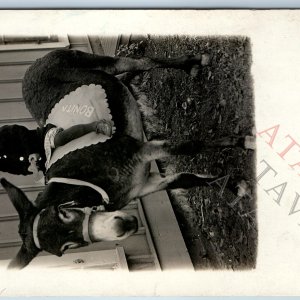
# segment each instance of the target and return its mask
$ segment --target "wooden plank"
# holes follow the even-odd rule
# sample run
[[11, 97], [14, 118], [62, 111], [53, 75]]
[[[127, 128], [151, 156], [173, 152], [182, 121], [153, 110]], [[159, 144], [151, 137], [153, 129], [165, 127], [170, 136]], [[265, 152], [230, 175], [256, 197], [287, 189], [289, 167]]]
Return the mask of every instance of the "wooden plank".
[[98, 269], [110, 269], [117, 268], [119, 263], [116, 250], [113, 249], [96, 252], [96, 251], [89, 252], [75, 253], [70, 253], [66, 252], [62, 257], [58, 257], [51, 255], [40, 256], [36, 258], [30, 263], [29, 268], [41, 267], [54, 268], [58, 268], [79, 269], [93, 267], [98, 267]]
[[19, 102], [24, 102], [23, 98], [7, 98], [5, 99], [0, 99], [0, 104], [3, 103]]
[[89, 46], [86, 44], [71, 44], [70, 47], [71, 50], [79, 50], [85, 52], [89, 52]]
[[0, 126], [8, 125], [12, 125], [18, 123], [17, 125], [24, 126], [28, 128], [29, 129], [37, 129], [35, 128], [39, 127], [37, 123], [32, 119], [28, 118], [29, 119], [26, 118], [22, 119], [14, 119], [0, 120]]
[[[30, 185], [18, 186], [21, 190], [27, 194], [28, 193], [39, 192], [43, 190], [44, 189], [44, 185], [41, 185], [40, 183], [33, 185], [32, 186], [32, 182]], [[6, 193], [5, 189], [0, 186], [0, 198], [2, 194], [6, 194]], [[7, 174], [6, 172], [5, 174]], [[3, 173], [4, 175], [4, 172]]]
[[152, 262], [153, 260], [153, 255], [151, 254], [149, 255], [137, 255], [133, 256], [133, 255], [127, 257], [127, 260], [140, 260]]
[[[79, 50], [90, 53], [93, 53], [92, 50], [89, 39], [87, 35], [82, 35], [84, 36], [69, 36], [70, 44], [70, 49], [75, 50]], [[82, 47], [83, 47], [83, 49], [79, 49]]]
[[20, 247], [22, 244], [22, 242], [20, 238], [18, 239], [12, 239], [6, 240], [1, 237], [0, 248], [0, 249], [3, 248], [9, 248], [16, 247], [20, 248]]
[[[116, 271], [114, 270], [128, 271], [128, 267], [126, 261], [125, 254], [123, 257], [121, 247], [118, 249], [112, 249], [100, 251], [96, 251], [77, 253], [65, 253], [62, 257], [58, 257], [53, 255], [40, 255], [34, 259], [32, 261], [26, 268], [29, 269], [39, 268], [41, 267], [49, 269], [59, 268], [60, 269], [90, 269], [105, 270], [109, 270]], [[0, 263], [2, 265], [8, 265], [10, 260], [2, 260]]]
[[126, 206], [123, 208], [122, 209], [122, 210], [126, 210], [137, 209], [137, 205], [136, 201], [132, 202], [134, 201], [131, 202]]
[[128, 266], [125, 254], [124, 248], [122, 247], [117, 247], [116, 250], [117, 259], [118, 263], [118, 269], [123, 270], [124, 272], [124, 270], [128, 271]]
[[[19, 187], [24, 186], [41, 187], [42, 185], [42, 183], [34, 181], [34, 176], [32, 175], [26, 175], [28, 176], [20, 175], [16, 175], [5, 172], [0, 171], [0, 178], [4, 177], [5, 178], [13, 184]], [[2, 188], [1, 186], [1, 190], [2, 192]]]
[[15, 257], [18, 252], [20, 248], [20, 246], [19, 244], [14, 246], [3, 248], [5, 247], [1, 248], [0, 246], [0, 267], [1, 265], [3, 266], [4, 264], [7, 265], [7, 262], [2, 261], [5, 260], [10, 260]]
[[104, 55], [109, 56], [115, 56], [115, 54], [117, 47], [119, 43], [119, 36], [113, 37], [100, 36], [99, 38], [100, 38], [101, 45], [104, 52]]
[[22, 98], [22, 83], [20, 82], [12, 82], [8, 83], [0, 83], [0, 99], [5, 99], [18, 98]]
[[88, 51], [89, 53], [93, 53], [93, 49], [92, 49], [90, 41], [88, 36], [86, 35], [85, 34], [84, 39], [85, 41], [88, 46]]
[[[3, 264], [3, 260], [10, 260], [15, 257], [20, 248], [21, 244], [20, 242], [16, 242], [13, 246], [11, 243], [11, 246], [7, 247], [0, 248], [0, 267], [2, 262]], [[50, 254], [49, 253], [45, 251], [41, 251], [38, 255], [38, 257], [42, 256], [46, 256]]]
[[92, 52], [92, 53], [103, 56], [104, 55], [104, 51], [101, 45], [101, 42], [99, 36], [89, 36], [89, 41], [91, 46]]
[[[6, 193], [1, 193], [0, 196], [0, 222], [2, 222], [6, 220], [14, 220], [18, 219], [18, 215], [11, 201]], [[37, 196], [40, 191], [39, 189], [38, 191], [26, 192], [25, 193], [29, 200], [34, 201], [37, 197]]]
[[162, 270], [161, 269], [157, 255], [156, 250], [154, 246], [150, 232], [148, 223], [147, 223], [146, 219], [142, 205], [141, 200], [138, 200], [138, 208], [140, 217], [145, 228], [145, 232], [147, 240], [150, 250], [152, 254], [152, 262], [154, 263], [155, 269], [160, 270]]
[[40, 43], [40, 44], [35, 43], [13, 44], [0, 45], [0, 51], [21, 51], [28, 50], [45, 49], [52, 50], [62, 48], [68, 48], [69, 46], [69, 41], [67, 36], [63, 36], [65, 37], [59, 37], [59, 42]]
[[119, 45], [125, 45], [129, 43], [131, 39], [131, 35], [126, 35], [122, 34], [120, 37], [119, 41]]
[[11, 65], [1, 66], [0, 64], [0, 81], [3, 80], [16, 80], [23, 79], [24, 76], [26, 71], [30, 66], [25, 64], [23, 65]]
[[19, 238], [18, 230], [19, 220], [10, 220], [12, 221], [0, 222], [0, 247], [4, 246], [3, 245], [7, 246], [6, 244], [10, 242], [14, 242], [21, 241], [20, 236]]
[[25, 118], [31, 118], [32, 120], [32, 117], [28, 110], [27, 109], [25, 104], [23, 101], [19, 101], [13, 102], [14, 101], [11, 101], [7, 102], [0, 102], [0, 120], [7, 119], [15, 119], [16, 117], [24, 119]]
[[20, 51], [6, 51], [0, 52], [0, 63], [1, 65], [22, 64], [31, 64], [37, 59], [42, 57], [53, 50], [54, 49], [38, 49], [40, 50]]
[[[21, 190], [26, 194], [31, 195], [31, 193], [38, 193], [44, 190], [45, 185], [40, 183], [34, 183], [34, 185], [31, 181], [29, 185], [24, 185], [20, 186], [19, 184], [18, 188], [23, 189]], [[2, 187], [0, 185], [0, 198], [1, 196], [1, 195], [6, 194], [6, 190]], [[9, 173], [5, 173], [3, 171], [1, 175], [6, 174], [8, 174]], [[30, 177], [30, 175], [26, 176], [29, 177]], [[15, 176], [17, 176], [16, 174]]]
[[[9, 199], [6, 203], [2, 203], [0, 205], [2, 207], [4, 206], [4, 209], [3, 211], [1, 210], [0, 218], [0, 222], [14, 221], [19, 220], [19, 217], [16, 211], [10, 201]], [[7, 210], [9, 209], [12, 211], [8, 214], [6, 210]], [[6, 204], [6, 206], [5, 207], [4, 205]]]
[[68, 34], [69, 41], [70, 45], [75, 44], [86, 44], [86, 36], [84, 35], [78, 35]]
[[158, 269], [154, 262], [154, 257], [151, 255], [140, 255], [138, 256], [127, 256], [127, 260], [129, 267], [131, 271], [148, 270], [156, 271], [161, 269], [159, 267]]
[[100, 242], [94, 243], [89, 245], [86, 247], [71, 250], [71, 249], [68, 251], [73, 252], [79, 252], [94, 251], [112, 249], [117, 247], [120, 246], [124, 248], [126, 255], [151, 255], [147, 241], [147, 240], [145, 235], [133, 235], [122, 241]]
[[19, 220], [19, 215], [17, 213], [13, 214], [2, 214], [1, 212], [0, 217], [0, 222], [4, 222], [13, 221]]
[[32, 117], [22, 118], [14, 117], [16, 118], [6, 119], [0, 119], [0, 123], [1, 125], [6, 124], [17, 124], [35, 122], [33, 118]]
[[140, 262], [137, 261], [130, 264], [130, 271], [157, 271], [157, 270], [153, 262], [144, 262], [140, 261]]
[[[164, 191], [152, 194], [141, 199], [141, 200], [149, 226], [162, 270], [181, 269], [194, 270], [190, 257], [181, 233], [167, 193]], [[157, 166], [153, 162], [151, 169], [152, 172], [158, 172]]]

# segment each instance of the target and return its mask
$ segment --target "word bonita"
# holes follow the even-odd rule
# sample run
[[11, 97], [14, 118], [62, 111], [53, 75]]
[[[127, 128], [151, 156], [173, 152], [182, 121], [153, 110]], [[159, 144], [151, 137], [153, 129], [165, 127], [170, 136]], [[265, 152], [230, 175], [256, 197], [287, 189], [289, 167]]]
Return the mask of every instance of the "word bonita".
[[63, 112], [75, 115], [82, 115], [88, 118], [90, 118], [95, 110], [96, 109], [92, 106], [75, 104], [70, 104], [62, 106], [62, 112]]

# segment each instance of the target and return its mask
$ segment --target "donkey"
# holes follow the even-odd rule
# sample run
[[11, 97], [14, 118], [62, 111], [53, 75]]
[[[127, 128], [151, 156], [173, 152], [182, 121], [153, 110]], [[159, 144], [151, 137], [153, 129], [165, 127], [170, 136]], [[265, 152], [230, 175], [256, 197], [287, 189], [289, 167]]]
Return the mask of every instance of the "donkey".
[[[7, 192], [20, 217], [19, 233], [22, 239], [22, 245], [17, 255], [9, 264], [10, 268], [24, 268], [42, 250], [61, 257], [67, 249], [86, 246], [90, 243], [124, 239], [137, 231], [137, 218], [120, 210], [132, 200], [160, 190], [207, 186], [219, 177], [215, 176], [183, 173], [162, 177], [157, 173], [150, 173], [150, 162], [170, 155], [193, 155], [202, 151], [213, 151], [218, 148], [231, 147], [253, 148], [253, 137], [226, 137], [212, 141], [143, 141], [143, 132], [141, 116], [136, 101], [129, 90], [115, 75], [126, 72], [137, 71], [145, 71], [155, 68], [179, 68], [195, 75], [205, 64], [205, 55], [185, 56], [171, 59], [129, 58], [105, 57], [72, 50], [57, 50], [36, 61], [26, 73], [23, 83], [24, 99], [29, 110], [40, 126], [44, 126], [47, 118], [54, 106], [67, 94], [84, 85], [99, 84], [104, 88], [116, 130], [112, 138], [102, 143], [95, 144], [70, 152], [53, 164], [46, 172], [45, 176], [48, 183], [35, 201], [30, 201], [21, 190], [2, 177], [1, 183]], [[241, 184], [233, 182], [227, 186], [242, 197], [241, 190], [245, 190], [245, 180]]]

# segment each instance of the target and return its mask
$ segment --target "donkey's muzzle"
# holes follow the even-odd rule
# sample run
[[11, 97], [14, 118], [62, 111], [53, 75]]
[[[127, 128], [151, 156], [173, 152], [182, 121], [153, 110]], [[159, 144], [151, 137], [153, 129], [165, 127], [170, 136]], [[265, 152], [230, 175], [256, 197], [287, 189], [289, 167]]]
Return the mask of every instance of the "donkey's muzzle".
[[124, 230], [128, 232], [131, 231], [134, 233], [137, 232], [138, 228], [138, 221], [136, 217], [134, 216], [132, 216], [130, 217], [124, 221], [123, 226], [124, 226]]
[[134, 216], [126, 216], [126, 218], [125, 218], [117, 216], [114, 218], [119, 220], [119, 231], [122, 232], [118, 235], [121, 236], [125, 235], [123, 234], [129, 233], [133, 234], [133, 233], [137, 232], [138, 228], [138, 221], [136, 217]]

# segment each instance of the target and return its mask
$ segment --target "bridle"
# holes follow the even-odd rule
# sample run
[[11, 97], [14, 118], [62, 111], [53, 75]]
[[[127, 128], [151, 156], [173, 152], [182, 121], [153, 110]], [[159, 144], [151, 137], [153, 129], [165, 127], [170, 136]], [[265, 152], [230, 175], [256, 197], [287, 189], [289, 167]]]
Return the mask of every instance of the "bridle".
[[[75, 206], [78, 204], [76, 201], [71, 201], [69, 202], [58, 205], [58, 209], [74, 207], [78, 210], [82, 210], [85, 215], [82, 226], [82, 233], [84, 241], [88, 243], [92, 243], [89, 232], [89, 222], [91, 215], [97, 212], [105, 211], [105, 207], [103, 203], [98, 206], [79, 208]], [[106, 192], [100, 187], [88, 182], [76, 179], [57, 177], [49, 179], [48, 184], [56, 182], [57, 183], [62, 183], [72, 185], [82, 186], [86, 186], [91, 188], [98, 192], [101, 196], [105, 204], [109, 204], [109, 198]], [[36, 247], [41, 250], [39, 239], [37, 233], [40, 217], [44, 210], [43, 208], [37, 215], [34, 220], [33, 225], [33, 239]]]

